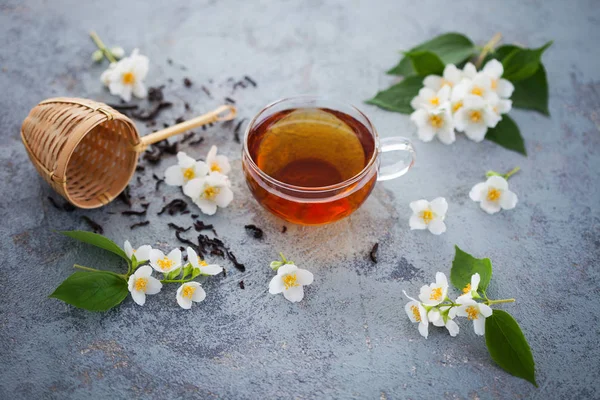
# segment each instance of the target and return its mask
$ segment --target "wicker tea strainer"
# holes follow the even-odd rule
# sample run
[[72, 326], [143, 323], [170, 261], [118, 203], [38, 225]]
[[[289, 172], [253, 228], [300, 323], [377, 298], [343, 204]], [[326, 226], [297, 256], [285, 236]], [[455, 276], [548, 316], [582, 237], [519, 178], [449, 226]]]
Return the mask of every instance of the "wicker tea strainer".
[[132, 120], [105, 104], [86, 99], [72, 98], [54, 98], [43, 101], [33, 108], [23, 123], [21, 130], [21, 137], [30, 158], [38, 171], [54, 190], [75, 206], [87, 209], [100, 207], [111, 201], [124, 190], [135, 171], [138, 157], [149, 145], [199, 126], [218, 121], [232, 120], [236, 114], [235, 106], [224, 105], [206, 114], [145, 136], [141, 138]]

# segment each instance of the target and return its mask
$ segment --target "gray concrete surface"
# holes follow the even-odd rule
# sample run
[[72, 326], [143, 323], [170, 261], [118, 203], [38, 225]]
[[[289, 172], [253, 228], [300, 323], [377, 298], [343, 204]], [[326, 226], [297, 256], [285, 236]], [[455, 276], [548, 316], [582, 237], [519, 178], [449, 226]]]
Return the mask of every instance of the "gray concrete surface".
[[[443, 398], [600, 399], [599, 307], [600, 89], [598, 52], [600, 9], [595, 1], [434, 1], [158, 2], [4, 1], [0, 1], [0, 136], [0, 222], [2, 260], [0, 267], [0, 399], [193, 398], [253, 399], [270, 398], [315, 398], [415, 399]], [[165, 187], [156, 195], [151, 172], [162, 173], [172, 160], [141, 173], [143, 185], [133, 183], [132, 194], [150, 199], [150, 226], [131, 232], [128, 226], [136, 220], [117, 213], [126, 207], [118, 202], [99, 210], [64, 213], [53, 208], [45, 198], [52, 193], [30, 164], [19, 138], [19, 126], [31, 107], [44, 98], [60, 95], [115, 101], [98, 83], [102, 68], [89, 62], [94, 47], [86, 32], [95, 28], [107, 43], [139, 48], [151, 58], [150, 85], [174, 80], [165, 91], [176, 106], [163, 117], [168, 122], [182, 114], [184, 100], [198, 113], [216, 106], [228, 92], [226, 78], [251, 75], [260, 86], [233, 93], [243, 117], [251, 117], [263, 105], [281, 97], [305, 93], [329, 95], [358, 104], [393, 81], [383, 72], [397, 61], [399, 51], [442, 32], [458, 30], [483, 43], [500, 30], [507, 41], [536, 47], [551, 39], [556, 42], [544, 57], [550, 81], [550, 119], [531, 112], [513, 111], [531, 154], [526, 158], [489, 143], [476, 144], [460, 137], [453, 146], [416, 142], [418, 165], [405, 178], [380, 184], [362, 208], [350, 218], [333, 225], [316, 228], [289, 226], [286, 234], [279, 233], [284, 224], [261, 209], [247, 191], [240, 170], [240, 146], [232, 141], [231, 128], [215, 127], [205, 133], [206, 144], [188, 151], [199, 158], [215, 143], [232, 159], [235, 200], [231, 207], [203, 220], [213, 224], [248, 269], [241, 274], [226, 262], [228, 276], [204, 281], [208, 299], [188, 312], [177, 307], [174, 286], [139, 307], [128, 298], [120, 307], [103, 314], [84, 312], [47, 297], [72, 271], [72, 263], [118, 269], [115, 258], [52, 233], [54, 229], [87, 229], [79, 217], [84, 214], [104, 224], [106, 235], [120, 243], [125, 239], [166, 248], [178, 245], [166, 222], [189, 225], [189, 216], [156, 217], [164, 196], [174, 199], [179, 192]], [[425, 341], [404, 315], [402, 289], [414, 294], [440, 270], [448, 274], [455, 244], [478, 256], [490, 256], [495, 267], [490, 296], [518, 298], [515, 304], [503, 306], [517, 318], [530, 342], [537, 365], [538, 389], [496, 367], [489, 357], [484, 343], [464, 320], [457, 339], [435, 329]], [[524, 170], [510, 181], [520, 200], [515, 210], [488, 217], [467, 195], [486, 169], [509, 170], [517, 164]], [[316, 275], [304, 301], [295, 305], [268, 293], [269, 263], [280, 250]], [[408, 230], [409, 201], [445, 195], [449, 202], [448, 232], [440, 237]], [[417, 139], [407, 117], [361, 104], [384, 136], [403, 134]], [[266, 230], [261, 243], [248, 236], [241, 226], [253, 222]], [[366, 259], [371, 245], [380, 241], [380, 262], [375, 266]], [[212, 79], [213, 100], [199, 90]], [[188, 90], [180, 82], [187, 75], [196, 83]], [[243, 278], [246, 290], [237, 286]]]

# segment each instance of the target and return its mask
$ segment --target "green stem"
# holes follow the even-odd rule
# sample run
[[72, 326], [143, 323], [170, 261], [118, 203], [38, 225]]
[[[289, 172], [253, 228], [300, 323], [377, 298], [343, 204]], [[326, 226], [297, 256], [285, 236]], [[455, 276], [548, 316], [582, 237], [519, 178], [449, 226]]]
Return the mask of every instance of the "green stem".
[[517, 166], [510, 171], [505, 174], [502, 174], [492, 170], [486, 172], [486, 177], [496, 176], [500, 176], [507, 180], [513, 175], [519, 171], [520, 171], [520, 167]]
[[104, 270], [100, 270], [84, 266], [76, 264], [74, 264], [74, 268], [83, 270], [91, 272], [103, 272], [115, 275], [124, 279], [127, 279], [127, 275], [125, 274], [119, 274], [109, 271]]
[[517, 301], [513, 298], [509, 298], [511, 299], [492, 300], [486, 300], [485, 304], [489, 305], [505, 303], [511, 303]]
[[96, 45], [102, 52], [107, 59], [112, 63], [117, 62], [116, 58], [114, 56], [110, 51], [104, 44], [98, 35], [93, 31], [90, 31], [90, 36]]
[[497, 32], [492, 38], [483, 48], [475, 63], [475, 67], [480, 70], [481, 65], [487, 54], [494, 50], [495, 47], [501, 39], [502, 37], [501, 33]]

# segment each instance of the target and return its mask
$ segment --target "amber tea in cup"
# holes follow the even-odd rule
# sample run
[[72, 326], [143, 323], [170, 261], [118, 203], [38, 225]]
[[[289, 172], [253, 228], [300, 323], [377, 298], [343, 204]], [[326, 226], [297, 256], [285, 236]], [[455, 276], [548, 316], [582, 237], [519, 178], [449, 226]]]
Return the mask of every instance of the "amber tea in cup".
[[[414, 151], [409, 141], [403, 138], [394, 138], [387, 148], [380, 148], [380, 141], [375, 130], [368, 119], [354, 107], [316, 97], [300, 97], [280, 101], [268, 106], [258, 114], [248, 126], [244, 143], [243, 168], [250, 189], [259, 203], [274, 214], [290, 222], [307, 225], [315, 225], [333, 222], [351, 214], [363, 203], [371, 192], [377, 180], [390, 179], [404, 174], [414, 162]], [[379, 152], [402, 149], [409, 159], [398, 161], [386, 175], [379, 175]]]

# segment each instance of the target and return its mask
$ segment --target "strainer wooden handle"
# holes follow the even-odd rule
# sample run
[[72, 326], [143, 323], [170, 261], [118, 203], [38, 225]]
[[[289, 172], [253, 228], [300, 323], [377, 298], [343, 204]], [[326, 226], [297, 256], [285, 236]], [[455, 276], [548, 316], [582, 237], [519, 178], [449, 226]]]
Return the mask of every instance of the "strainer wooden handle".
[[153, 133], [140, 138], [140, 142], [135, 149], [138, 153], [143, 151], [150, 145], [159, 142], [170, 137], [212, 122], [227, 121], [234, 119], [236, 115], [236, 108], [230, 105], [223, 105], [208, 113]]

